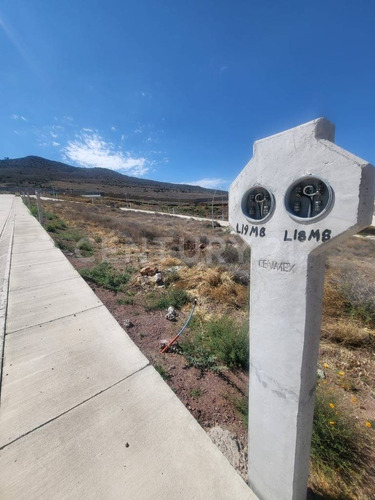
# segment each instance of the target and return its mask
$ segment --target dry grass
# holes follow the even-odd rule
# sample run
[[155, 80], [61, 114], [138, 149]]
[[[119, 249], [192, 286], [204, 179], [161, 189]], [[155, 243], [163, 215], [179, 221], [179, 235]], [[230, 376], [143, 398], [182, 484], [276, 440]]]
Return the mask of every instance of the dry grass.
[[370, 348], [375, 344], [375, 336], [374, 331], [355, 320], [348, 318], [349, 319], [341, 318], [337, 318], [335, 319], [329, 319], [325, 321], [324, 326], [322, 330], [323, 338], [329, 339], [330, 341], [347, 346], [358, 347], [368, 346]]
[[[366, 346], [371, 349], [375, 346], [375, 333], [371, 319], [371, 304], [375, 302], [375, 290], [373, 284], [359, 278], [358, 273], [352, 273], [336, 276], [328, 275], [325, 282], [323, 308], [323, 327], [322, 331], [323, 337], [331, 341], [348, 346], [357, 347]], [[364, 303], [370, 304], [367, 315], [359, 306]], [[348, 298], [349, 295], [353, 297], [351, 303]]]
[[196, 266], [192, 268], [185, 267], [178, 272], [186, 289], [191, 291], [198, 297], [205, 302], [210, 301], [237, 309], [242, 309], [247, 305], [248, 299], [248, 291], [246, 287], [233, 281], [232, 274], [222, 267], [216, 267], [210, 268], [203, 266]]
[[373, 491], [371, 486], [365, 486], [361, 483], [357, 484], [352, 483], [350, 486], [344, 485], [340, 477], [336, 474], [333, 473], [328, 479], [324, 470], [311, 464], [310, 469], [309, 483], [314, 492], [321, 496], [321, 500], [371, 500], [373, 497]]
[[374, 341], [374, 331], [368, 327], [359, 319], [355, 319], [348, 313], [345, 299], [336, 284], [328, 277], [325, 282], [324, 295], [323, 320], [322, 337], [336, 343], [352, 347], [369, 346], [373, 345]]
[[162, 259], [158, 262], [158, 267], [161, 269], [166, 269], [183, 265], [183, 263], [180, 259], [173, 257], [169, 257], [169, 256]]

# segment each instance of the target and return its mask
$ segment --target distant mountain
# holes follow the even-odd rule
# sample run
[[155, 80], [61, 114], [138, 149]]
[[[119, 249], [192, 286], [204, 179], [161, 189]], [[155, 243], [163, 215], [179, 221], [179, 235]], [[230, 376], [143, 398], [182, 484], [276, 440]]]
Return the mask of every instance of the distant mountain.
[[[169, 183], [137, 178], [122, 174], [112, 170], [103, 168], [79, 168], [35, 156], [28, 156], [23, 158], [0, 160], [0, 189], [13, 190], [23, 190], [38, 189], [45, 192], [66, 192], [74, 194], [99, 193], [130, 199], [156, 199], [160, 201], [171, 201], [171, 199], [205, 201], [212, 199], [215, 190], [195, 186]], [[227, 191], [216, 191], [217, 196], [227, 198]]]

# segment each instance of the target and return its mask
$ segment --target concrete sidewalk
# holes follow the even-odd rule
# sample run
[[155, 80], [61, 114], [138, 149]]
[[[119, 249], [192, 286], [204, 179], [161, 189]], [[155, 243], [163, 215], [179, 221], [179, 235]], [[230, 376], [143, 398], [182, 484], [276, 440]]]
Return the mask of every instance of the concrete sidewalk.
[[[0, 229], [9, 223], [8, 233], [12, 235], [9, 258], [11, 279], [6, 284], [9, 295], [6, 309], [5, 346], [0, 415], [0, 499], [126, 499], [130, 500], [171, 499], [256, 499], [254, 495], [187, 410], [68, 261], [18, 198], [0, 196]], [[15, 213], [14, 224], [11, 216], [13, 203]]]

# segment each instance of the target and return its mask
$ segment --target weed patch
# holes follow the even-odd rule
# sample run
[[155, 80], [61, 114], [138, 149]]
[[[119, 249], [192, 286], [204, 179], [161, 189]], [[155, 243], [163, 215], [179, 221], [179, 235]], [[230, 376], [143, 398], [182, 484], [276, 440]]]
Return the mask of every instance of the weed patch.
[[181, 345], [183, 354], [188, 362], [188, 367], [194, 367], [202, 371], [213, 371], [215, 372], [220, 371], [221, 367], [218, 365], [218, 361], [216, 356], [206, 348], [201, 345], [195, 345], [189, 342], [185, 342]]
[[62, 236], [64, 240], [68, 241], [72, 241], [77, 242], [83, 238], [84, 236], [80, 232], [72, 230], [65, 230]]
[[32, 204], [30, 208], [29, 208], [31, 215], [32, 215], [36, 218], [38, 218], [38, 211], [37, 206]]
[[322, 388], [318, 387], [316, 395], [311, 455], [314, 466], [319, 470], [330, 480], [338, 476], [348, 486], [353, 484], [369, 472], [368, 449], [368, 439], [365, 433], [354, 424], [353, 418], [349, 412], [338, 405], [332, 395], [323, 392]]
[[55, 242], [55, 244], [60, 250], [68, 252], [73, 252], [75, 247], [74, 246], [72, 243], [56, 239]]
[[190, 392], [190, 396], [194, 398], [197, 398], [201, 396], [202, 394], [202, 393], [199, 387], [197, 388], [193, 388]]
[[190, 329], [195, 332], [193, 338], [189, 340], [185, 340], [181, 345], [185, 356], [191, 365], [201, 369], [212, 369], [220, 364], [232, 369], [248, 369], [249, 353], [249, 344], [247, 320], [243, 325], [239, 325], [232, 319], [226, 316], [220, 318], [205, 322], [196, 318], [192, 321]]
[[165, 381], [167, 381], [171, 379], [171, 376], [161, 364], [155, 364], [154, 367], [155, 369]]
[[248, 400], [247, 396], [242, 398], [236, 399], [234, 403], [236, 409], [239, 413], [241, 417], [242, 421], [246, 428], [248, 427]]
[[172, 290], [168, 290], [163, 294], [153, 292], [147, 295], [145, 299], [145, 307], [148, 311], [164, 309], [168, 309], [168, 307], [172, 306], [177, 309], [179, 309], [190, 301], [188, 294], [182, 289], [174, 289]]
[[168, 273], [167, 273], [164, 281], [167, 286], [168, 286], [180, 280], [180, 277], [177, 270], [173, 270]]
[[134, 303], [134, 298], [132, 297], [128, 297], [121, 299], [117, 299], [117, 303], [120, 305], [133, 305]]
[[102, 287], [111, 290], [115, 292], [123, 291], [124, 287], [128, 282], [130, 278], [130, 274], [128, 272], [120, 273], [117, 272], [110, 263], [106, 262], [102, 262], [90, 269], [86, 268], [79, 271], [81, 275], [85, 280], [93, 282]]
[[81, 251], [87, 254], [91, 254], [93, 250], [93, 248], [90, 242], [86, 240], [87, 241], [84, 241], [77, 246], [79, 249]]

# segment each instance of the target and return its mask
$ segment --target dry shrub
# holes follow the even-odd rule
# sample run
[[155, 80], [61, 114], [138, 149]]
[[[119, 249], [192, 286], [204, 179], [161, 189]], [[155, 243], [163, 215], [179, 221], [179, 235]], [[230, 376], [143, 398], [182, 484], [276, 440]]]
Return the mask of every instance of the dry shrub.
[[344, 265], [342, 268], [336, 271], [335, 275], [330, 274], [325, 281], [323, 309], [323, 327], [322, 332], [324, 337], [334, 342], [353, 347], [358, 347], [363, 346], [370, 347], [374, 347], [375, 331], [371, 328], [374, 324], [375, 306], [375, 286], [371, 280], [367, 278], [365, 272], [362, 275], [363, 267]]
[[236, 268], [231, 270], [232, 277], [233, 281], [242, 285], [247, 286], [250, 284], [250, 271], [247, 269], [245, 269]]
[[306, 499], [311, 500], [371, 500], [373, 491], [371, 485], [367, 485], [365, 486], [357, 481], [349, 487], [343, 484], [342, 480], [338, 474], [332, 473], [330, 477], [327, 477], [321, 467], [316, 464], [311, 464], [309, 476], [309, 487], [319, 496], [315, 496], [314, 493], [310, 493]]
[[202, 298], [207, 298], [219, 303], [229, 305], [233, 307], [240, 308], [244, 307], [247, 303], [248, 292], [246, 287], [234, 282], [229, 272], [220, 267], [215, 268], [211, 268], [200, 266], [196, 266], [192, 268], [185, 267], [179, 272], [181, 280], [184, 284], [184, 288], [194, 291], [195, 295]]
[[345, 302], [343, 298], [340, 294], [337, 288], [338, 287], [333, 285], [332, 278], [328, 278], [325, 280], [324, 287], [323, 312], [323, 316], [329, 318], [336, 318], [340, 317], [344, 314], [345, 306]]
[[207, 282], [210, 286], [211, 287], [215, 287], [219, 286], [222, 282], [223, 279], [225, 279], [224, 275], [225, 274], [218, 269], [211, 268], [213, 269], [207, 269], [205, 273]]
[[338, 318], [334, 320], [329, 319], [325, 321], [322, 331], [323, 337], [331, 341], [347, 346], [356, 347], [369, 346], [374, 345], [375, 338], [373, 332], [368, 328], [364, 327], [361, 323], [350, 318]]
[[168, 256], [159, 261], [158, 266], [161, 269], [165, 269], [176, 266], [180, 266], [183, 264], [181, 260], [177, 258], [169, 256]]

